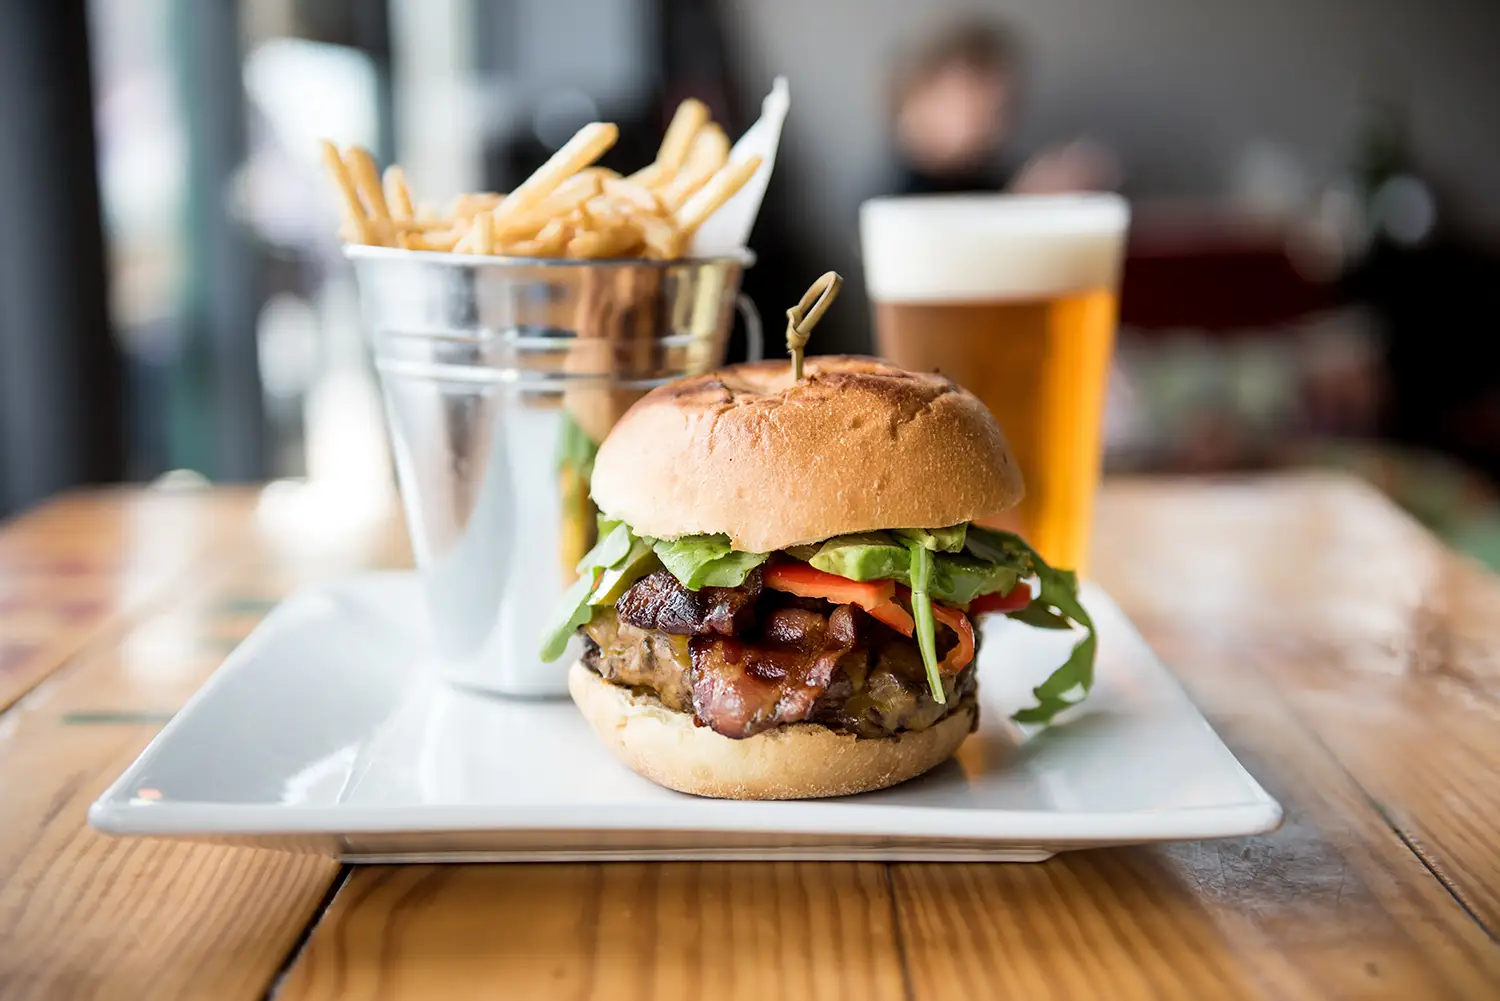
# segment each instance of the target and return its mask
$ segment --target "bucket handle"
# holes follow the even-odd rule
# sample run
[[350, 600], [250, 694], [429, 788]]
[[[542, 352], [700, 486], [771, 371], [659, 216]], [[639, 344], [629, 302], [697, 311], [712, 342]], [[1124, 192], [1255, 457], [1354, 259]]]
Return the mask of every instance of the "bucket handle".
[[763, 327], [760, 315], [752, 300], [743, 292], [739, 292], [736, 299], [736, 307], [744, 323], [746, 331], [747, 361], [754, 362], [761, 361], [764, 356], [764, 346]]

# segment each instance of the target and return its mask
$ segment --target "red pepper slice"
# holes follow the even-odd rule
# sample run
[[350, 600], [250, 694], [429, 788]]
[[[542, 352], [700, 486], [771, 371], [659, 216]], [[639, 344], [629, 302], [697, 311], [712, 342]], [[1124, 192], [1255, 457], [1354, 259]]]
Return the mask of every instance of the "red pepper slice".
[[969, 618], [960, 610], [933, 602], [931, 606], [934, 618], [948, 626], [957, 634], [958, 643], [939, 664], [939, 671], [943, 674], [956, 674], [974, 660], [976, 647], [974, 631]]
[[1032, 600], [1032, 593], [1029, 583], [1021, 581], [1004, 594], [996, 593], [982, 595], [969, 602], [968, 615], [973, 616], [990, 613], [1006, 613], [1020, 610], [1028, 606]]
[[875, 581], [855, 581], [816, 569], [799, 561], [774, 564], [766, 569], [763, 577], [765, 586], [804, 597], [825, 599], [836, 604], [855, 604], [869, 611], [889, 602], [894, 593], [894, 582], [888, 579]]

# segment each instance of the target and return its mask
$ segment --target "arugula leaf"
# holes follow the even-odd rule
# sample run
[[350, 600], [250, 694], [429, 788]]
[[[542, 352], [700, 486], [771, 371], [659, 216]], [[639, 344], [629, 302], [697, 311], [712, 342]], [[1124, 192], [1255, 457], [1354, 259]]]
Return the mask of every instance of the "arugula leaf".
[[652, 540], [655, 553], [665, 567], [688, 589], [697, 590], [704, 586], [733, 587], [741, 585], [750, 571], [768, 559], [770, 553], [750, 553], [734, 551], [726, 534], [691, 536], [676, 540]]
[[924, 663], [931, 693], [935, 701], [940, 705], [947, 703], [938, 666], [936, 650], [935, 626], [928, 589], [930, 580], [932, 556], [920, 541], [912, 540], [908, 542], [911, 555], [910, 579], [912, 612], [915, 625], [915, 634]]
[[1007, 613], [1009, 618], [1037, 628], [1060, 630], [1071, 630], [1073, 624], [1068, 619], [1046, 608], [1039, 601], [1034, 601], [1022, 609]]
[[569, 587], [557, 604], [547, 628], [543, 635], [543, 644], [540, 653], [541, 660], [550, 664], [562, 655], [569, 640], [578, 628], [591, 620], [593, 608], [588, 604], [588, 598], [594, 587], [598, 571], [591, 569], [581, 573], [577, 580]]
[[1014, 534], [971, 526], [966, 545], [967, 550], [980, 558], [1012, 566], [1024, 577], [1036, 576], [1040, 583], [1040, 590], [1029, 606], [1008, 615], [1020, 621], [1045, 628], [1065, 628], [1067, 619], [1087, 631], [1066, 661], [1032, 692], [1038, 705], [1017, 711], [1012, 718], [1021, 723], [1050, 723], [1056, 714], [1082, 700], [1093, 686], [1098, 637], [1091, 619], [1078, 597], [1078, 584], [1075, 572], [1050, 567], [1024, 540]]
[[1015, 568], [985, 562], [965, 553], [936, 553], [933, 558], [933, 569], [930, 589], [932, 596], [953, 604], [965, 605], [981, 595], [999, 592], [1008, 592], [1020, 578]]
[[965, 540], [965, 549], [974, 556], [988, 563], [1009, 566], [1019, 571], [1022, 577], [1032, 577], [1035, 565], [1041, 558], [1016, 534], [971, 525]]

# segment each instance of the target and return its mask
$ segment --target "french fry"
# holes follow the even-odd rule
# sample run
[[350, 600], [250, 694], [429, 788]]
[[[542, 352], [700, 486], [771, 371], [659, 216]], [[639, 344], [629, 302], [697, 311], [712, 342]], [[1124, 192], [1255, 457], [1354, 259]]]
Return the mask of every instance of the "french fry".
[[620, 179], [621, 176], [619, 172], [610, 168], [598, 165], [594, 165], [581, 169], [575, 176], [593, 176], [599, 178], [601, 182], [605, 180]]
[[641, 234], [645, 249], [645, 254], [648, 258], [660, 260], [670, 260], [681, 256], [684, 240], [681, 233], [670, 219], [641, 215], [632, 218], [632, 224], [636, 226]]
[[608, 123], [588, 123], [511, 193], [479, 192], [461, 194], [444, 206], [415, 201], [402, 168], [394, 164], [381, 173], [369, 151], [323, 142], [321, 156], [337, 188], [343, 220], [339, 234], [346, 241], [418, 251], [515, 255], [536, 257], [676, 259], [683, 254], [697, 229], [741, 188], [761, 165], [758, 157], [730, 164], [730, 142], [701, 101], [690, 99], [679, 104], [652, 163], [626, 177], [594, 162], [618, 140], [618, 128]]
[[411, 234], [406, 234], [417, 246], [413, 249], [420, 249], [439, 252], [453, 252], [466, 231], [455, 227], [434, 232]]
[[664, 175], [663, 180], [668, 179], [678, 171], [686, 159], [694, 136], [709, 118], [708, 108], [703, 102], [690, 97], [680, 103], [665, 133], [655, 161], [660, 167]]
[[661, 183], [667, 176], [660, 164], [653, 162], [622, 179], [650, 189]]
[[497, 211], [494, 223], [496, 234], [501, 240], [528, 238], [535, 235], [551, 219], [566, 215], [599, 193], [603, 179], [600, 175], [583, 171], [564, 181], [533, 210], [522, 215], [506, 217]]
[[363, 147], [353, 146], [344, 150], [344, 159], [347, 164], [356, 187], [365, 205], [377, 231], [384, 230], [391, 219], [382, 189], [378, 169], [370, 152]]
[[562, 252], [572, 236], [571, 227], [562, 219], [553, 219], [544, 226], [534, 238], [513, 243], [504, 248], [503, 252], [511, 256], [532, 257], [549, 257], [556, 256]]
[[393, 164], [385, 170], [383, 177], [383, 187], [386, 201], [391, 218], [398, 222], [413, 219], [415, 215], [409, 191], [402, 167]]
[[344, 225], [352, 242], [367, 244], [375, 242], [368, 219], [347, 165], [342, 158], [336, 146], [331, 142], [323, 139], [321, 153], [324, 164], [339, 191]]
[[755, 155], [742, 160], [729, 163], [718, 171], [676, 211], [675, 216], [678, 228], [689, 238], [706, 220], [735, 194], [760, 167], [762, 160], [761, 156]]
[[464, 228], [462, 234], [451, 250], [455, 253], [466, 254], [475, 253], [475, 229], [477, 228], [471, 220]]
[[490, 192], [478, 192], [458, 195], [450, 204], [446, 216], [451, 217], [470, 217], [485, 212], [490, 212], [500, 205], [504, 196], [498, 193]]
[[567, 179], [592, 163], [615, 143], [618, 137], [618, 129], [614, 124], [593, 122], [584, 126], [525, 181], [512, 191], [496, 211], [496, 221], [522, 214], [535, 207]]
[[627, 211], [643, 212], [656, 215], [663, 215], [668, 211], [654, 190], [624, 179], [603, 182], [603, 191], [625, 207]]
[[475, 217], [471, 225], [473, 252], [481, 254], [493, 254], [496, 250], [494, 231], [491, 216], [482, 214]]
[[451, 227], [454, 220], [440, 219], [406, 219], [391, 222], [391, 229], [397, 233], [416, 233], [433, 232]]
[[625, 222], [606, 224], [598, 229], [580, 232], [569, 240], [566, 246], [566, 256], [573, 258], [600, 258], [621, 256], [641, 242], [640, 232]]
[[727, 163], [730, 145], [724, 131], [717, 124], [710, 122], [702, 126], [694, 137], [689, 153], [682, 167], [672, 179], [661, 186], [657, 193], [661, 201], [668, 209], [673, 211], [682, 206], [693, 193]]

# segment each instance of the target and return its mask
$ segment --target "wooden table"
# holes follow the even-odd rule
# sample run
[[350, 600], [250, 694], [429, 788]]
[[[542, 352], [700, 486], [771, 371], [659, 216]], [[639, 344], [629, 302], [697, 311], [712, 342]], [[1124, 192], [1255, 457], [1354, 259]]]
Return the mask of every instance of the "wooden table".
[[363, 867], [253, 850], [102, 837], [84, 826], [85, 808], [277, 600], [299, 583], [361, 568], [406, 564], [409, 554], [395, 518], [359, 519], [284, 485], [270, 492], [70, 494], [9, 524], [0, 536], [0, 998], [703, 998], [1500, 998], [1500, 582], [1452, 555], [1371, 489], [1346, 479], [1302, 477], [1215, 484], [1137, 481], [1109, 485], [1101, 505], [1097, 571], [1248, 767], [1288, 809], [1284, 829], [1263, 838], [1066, 854], [1040, 865], [739, 863]]

